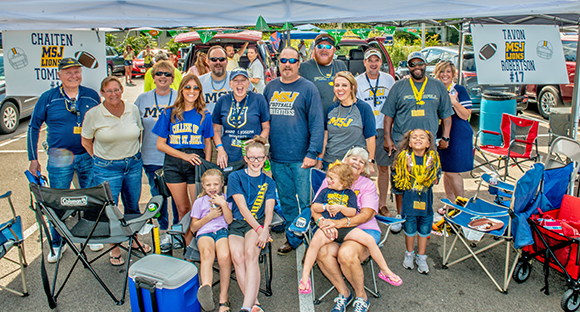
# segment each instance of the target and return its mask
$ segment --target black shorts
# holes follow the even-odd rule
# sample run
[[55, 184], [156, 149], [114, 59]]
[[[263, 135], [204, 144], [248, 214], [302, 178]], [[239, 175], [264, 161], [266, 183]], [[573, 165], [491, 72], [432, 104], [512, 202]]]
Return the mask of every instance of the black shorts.
[[345, 228], [341, 228], [337, 229], [338, 233], [338, 235], [336, 239], [334, 241], [340, 244], [342, 244], [343, 243], [345, 238], [355, 227], [349, 227]]
[[[228, 228], [229, 232], [229, 236], [236, 235], [236, 236], [245, 237], [246, 233], [253, 229], [246, 221], [242, 220], [233, 220], [231, 224], [230, 223]], [[264, 218], [262, 218], [257, 220], [260, 225], [264, 225]]]
[[[166, 181], [166, 183], [181, 183], [185, 182], [191, 185], [195, 184], [195, 171], [197, 166], [194, 166], [190, 163], [179, 158], [173, 157], [166, 153], [164, 161], [163, 169]], [[187, 154], [198, 154], [201, 158], [205, 158], [204, 150], [200, 149], [196, 149], [187, 148], [183, 149], [178, 149]]]

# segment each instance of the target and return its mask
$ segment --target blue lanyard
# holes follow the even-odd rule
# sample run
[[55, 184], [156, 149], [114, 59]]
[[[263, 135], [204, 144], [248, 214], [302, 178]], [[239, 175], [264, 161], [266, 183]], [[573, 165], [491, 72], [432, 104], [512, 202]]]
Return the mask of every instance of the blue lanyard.
[[[260, 186], [263, 185], [264, 181], [264, 175], [262, 171], [260, 174], [261, 181], [259, 185], [258, 184], [258, 189], [256, 195], [252, 201], [251, 202], [247, 202], [247, 206], [249, 210], [250, 210], [258, 196], [260, 191]], [[251, 195], [251, 188], [250, 177], [248, 171], [248, 169], [246, 169], [245, 172], [247, 174], [248, 188], [248, 199]]]
[[[60, 90], [61, 94], [63, 97], [65, 101], [65, 106], [67, 110], [68, 111], [74, 114], [76, 114], [77, 118], [77, 127], [80, 127], [82, 123], [81, 117], [80, 108], [77, 104], [78, 100], [73, 100], [64, 92], [63, 87], [61, 84]], [[71, 106], [69, 107], [69, 102]], [[77, 95], [78, 98], [80, 94], [79, 95]]]
[[[160, 113], [163, 111], [159, 109], [158, 105], [157, 94], [155, 90], [154, 92], [155, 106], [156, 108], [159, 112]], [[170, 93], [170, 97], [168, 103], [166, 107], [170, 106], [172, 98], [172, 96], [173, 92], [171, 90]]]
[[377, 77], [375, 87], [373, 88], [366, 72], [365, 71], [365, 76], [370, 88], [373, 93], [374, 98], [373, 103], [375, 107], [379, 105], [379, 104], [376, 98], [377, 97], [378, 85], [380, 77], [380, 73], [379, 71], [379, 76]]
[[[235, 128], [239, 133], [239, 127], [241, 123], [241, 116], [243, 111], [246, 106], [248, 99], [249, 95], [246, 95], [245, 99], [244, 104], [240, 107], [238, 102], [235, 99], [234, 95], [232, 93], [232, 105], [231, 103], [232, 111], [232, 116], [235, 123]], [[233, 114], [235, 111], [235, 115]]]

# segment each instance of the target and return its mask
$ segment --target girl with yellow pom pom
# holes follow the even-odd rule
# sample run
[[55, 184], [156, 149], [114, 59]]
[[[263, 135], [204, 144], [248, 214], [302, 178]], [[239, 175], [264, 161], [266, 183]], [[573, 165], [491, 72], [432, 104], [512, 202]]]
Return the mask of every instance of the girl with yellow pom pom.
[[[426, 261], [426, 251], [427, 239], [430, 234], [433, 221], [433, 197], [432, 186], [438, 183], [441, 172], [439, 159], [436, 149], [433, 134], [421, 129], [415, 129], [407, 133], [401, 142], [398, 154], [395, 161], [394, 187], [403, 192], [403, 200], [402, 215], [405, 220], [403, 227], [406, 238], [406, 251], [403, 266], [407, 269], [413, 269], [416, 262], [420, 273], [426, 274], [430, 271]], [[418, 253], [415, 258], [414, 247], [415, 236], [417, 236], [418, 246]]]

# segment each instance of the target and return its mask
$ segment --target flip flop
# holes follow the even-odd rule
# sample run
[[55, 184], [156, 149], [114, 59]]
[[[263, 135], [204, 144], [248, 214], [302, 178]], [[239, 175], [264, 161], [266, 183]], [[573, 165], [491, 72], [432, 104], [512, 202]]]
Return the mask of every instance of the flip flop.
[[[112, 256], [110, 252], [109, 254], [110, 262], [112, 266], [121, 266], [125, 264], [124, 260], [121, 255], [120, 255], [116, 257]], [[111, 262], [114, 260], [116, 260], [119, 262], [115, 263]]]
[[310, 294], [312, 291], [311, 287], [311, 283], [310, 278], [309, 278], [307, 283], [303, 283], [302, 280], [298, 283], [301, 285], [305, 287], [305, 289], [300, 289], [299, 287], [299, 294]]
[[444, 216], [446, 212], [446, 210], [444, 206], [443, 208], [439, 208], [437, 211], [438, 214], [442, 216]]
[[[378, 276], [379, 276], [379, 278], [394, 286], [400, 286], [403, 282], [401, 278], [395, 274], [393, 272], [392, 274], [388, 276], [386, 275], [381, 271]], [[394, 281], [397, 280], [398, 278], [398, 281]]]
[[[138, 243], [136, 244], [140, 245], [145, 253], [149, 253], [150, 252], [152, 248], [148, 245], [144, 243]], [[134, 246], [131, 248], [138, 249], [140, 248], [138, 246]]]
[[392, 216], [387, 206], [382, 206], [379, 210], [379, 214], [383, 216], [389, 217], [393, 217]]
[[198, 290], [197, 294], [197, 298], [203, 310], [207, 311], [211, 311], [214, 310], [215, 306], [213, 299], [213, 293], [211, 285], [207, 284], [206, 285], [202, 285]]
[[231, 311], [230, 304], [230, 303], [231, 302], [227, 301], [223, 303], [219, 303], [219, 309], [221, 310], [222, 307], [225, 307], [226, 308], [225, 312], [230, 311]]

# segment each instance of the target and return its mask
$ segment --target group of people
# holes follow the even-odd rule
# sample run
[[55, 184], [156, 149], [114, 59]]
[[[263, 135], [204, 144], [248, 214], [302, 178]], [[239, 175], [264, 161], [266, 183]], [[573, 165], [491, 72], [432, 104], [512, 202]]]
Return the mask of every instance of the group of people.
[[[379, 277], [396, 287], [404, 282], [389, 269], [377, 245], [381, 235], [375, 214], [391, 214], [386, 206], [389, 182], [396, 197], [397, 217], [406, 219], [402, 226], [407, 240], [403, 267], [429, 273], [425, 250], [433, 219], [433, 187], [443, 173], [446, 196], [452, 200], [464, 194], [461, 173], [472, 168], [471, 128], [468, 122], [471, 102], [464, 88], [454, 83], [455, 66], [448, 62], [437, 64], [434, 79], [425, 76], [425, 58], [417, 51], [408, 56], [410, 77], [396, 82], [389, 74], [380, 71], [384, 56], [378, 49], [370, 48], [364, 52], [365, 73], [354, 78], [342, 61], [334, 59], [335, 40], [327, 34], [320, 34], [314, 41], [313, 58], [302, 63], [299, 51], [292, 47], [283, 48], [279, 56], [280, 77], [266, 84], [260, 93], [260, 82], [254, 82], [251, 71], [237, 67], [229, 70], [230, 57], [234, 62], [238, 54], [218, 45], [198, 54], [195, 69], [181, 77], [177, 88], [172, 89], [178, 73], [171, 62], [159, 59], [148, 71], [154, 83], [154, 88], [140, 95], [133, 105], [122, 100], [123, 84], [115, 77], [107, 77], [102, 81], [100, 93], [81, 86], [81, 65], [74, 58], [64, 58], [59, 67], [60, 86], [45, 92], [39, 100], [31, 119], [28, 135], [30, 172], [41, 172], [37, 156], [38, 134], [43, 121], [48, 125], [48, 174], [51, 187], [69, 189], [74, 171], [78, 173], [81, 188], [108, 181], [116, 204], [120, 195], [126, 213], [139, 213], [142, 171], [146, 172], [153, 196], [158, 193], [153, 178], [157, 170], [162, 169], [173, 200], [174, 224], [187, 215], [191, 220], [188, 237], [195, 235], [201, 256], [199, 300], [205, 310], [213, 310], [211, 267], [216, 256], [221, 269], [220, 312], [231, 310], [227, 293], [232, 262], [244, 297], [241, 311], [262, 311], [257, 298], [260, 280], [258, 261], [260, 250], [271, 240], [269, 227], [275, 202], [278, 196], [286, 230], [303, 209], [310, 209], [318, 228], [305, 259], [305, 270], [299, 285], [300, 294], [310, 293], [309, 272], [315, 261], [339, 292], [333, 311], [344, 311], [351, 302], [356, 311], [367, 311], [370, 305], [364, 286], [361, 261], [371, 255], [381, 269]], [[212, 161], [213, 145], [215, 163], [221, 168], [241, 164], [242, 169], [229, 174], [226, 192], [222, 171], [206, 170], [202, 177], [203, 194], [195, 194], [195, 174], [202, 164]], [[312, 167], [327, 170], [327, 178], [311, 204], [309, 176]], [[163, 233], [169, 226], [166, 202], [158, 222]], [[118, 249], [110, 252], [111, 265], [120, 265], [124, 262]], [[289, 254], [295, 247], [288, 240], [277, 250], [280, 255]], [[262, 171], [267, 158], [271, 164], [272, 179]], [[171, 246], [166, 234], [161, 241], [162, 249], [168, 250]], [[62, 245], [58, 235], [52, 235], [55, 251]], [[379, 188], [369, 177], [376, 171]], [[417, 256], [414, 251], [415, 236], [418, 242]], [[343, 275], [353, 288], [351, 293]], [[56, 262], [56, 253], [48, 256]]]

